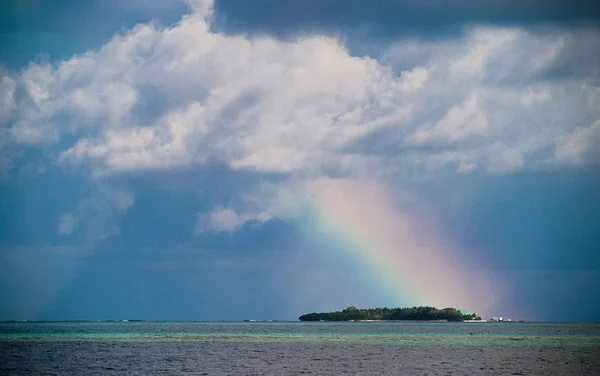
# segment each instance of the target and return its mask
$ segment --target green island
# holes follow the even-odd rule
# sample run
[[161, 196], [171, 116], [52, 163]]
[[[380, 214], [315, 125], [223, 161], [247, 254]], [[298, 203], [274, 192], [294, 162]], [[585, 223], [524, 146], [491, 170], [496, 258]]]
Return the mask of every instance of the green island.
[[419, 307], [403, 308], [379, 308], [359, 309], [353, 306], [350, 306], [341, 311], [305, 314], [299, 317], [299, 321], [396, 321], [405, 320], [428, 321], [450, 321], [454, 322], [473, 321], [481, 321], [481, 318], [475, 314], [453, 308], [438, 309], [434, 307], [423, 306]]

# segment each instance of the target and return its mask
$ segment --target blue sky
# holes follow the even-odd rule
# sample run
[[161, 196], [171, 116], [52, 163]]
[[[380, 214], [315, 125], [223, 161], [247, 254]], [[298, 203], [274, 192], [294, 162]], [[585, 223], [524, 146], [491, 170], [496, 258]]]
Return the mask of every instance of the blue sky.
[[[381, 292], [380, 282], [351, 254], [342, 252], [305, 229], [301, 213], [312, 204], [296, 187], [316, 187], [324, 178], [338, 179], [340, 190], [354, 182], [376, 182], [393, 192], [395, 218], [418, 218], [415, 228], [436, 228], [398, 245], [398, 258], [431, 239], [443, 240], [453, 255], [469, 265], [468, 274], [493, 276], [503, 292], [488, 312], [533, 320], [600, 320], [600, 61], [599, 5], [593, 1], [444, 1], [287, 1], [192, 0], [184, 1], [83, 2], [30, 0], [4, 2], [0, 22], [0, 319], [118, 319], [122, 318], [198, 320], [293, 319], [308, 311], [340, 309], [346, 306], [403, 305]], [[373, 203], [381, 198], [358, 193], [354, 200]], [[366, 218], [385, 227], [387, 218]]]

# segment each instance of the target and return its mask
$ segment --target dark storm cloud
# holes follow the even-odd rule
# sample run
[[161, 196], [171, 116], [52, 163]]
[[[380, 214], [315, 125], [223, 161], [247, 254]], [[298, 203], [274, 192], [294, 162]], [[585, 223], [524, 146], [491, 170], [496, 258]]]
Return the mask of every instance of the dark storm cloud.
[[600, 20], [600, 2], [592, 0], [529, 0], [509, 1], [493, 0], [489, 1], [469, 0], [432, 1], [400, 0], [256, 0], [252, 1], [238, 0], [216, 0], [216, 22], [224, 31], [235, 32], [264, 32], [277, 35], [288, 36], [314, 31], [324, 31], [363, 32], [372, 36], [393, 38], [408, 34], [430, 37], [437, 37], [459, 30], [462, 26], [476, 24], [531, 26], [556, 25], [567, 26], [598, 24]]

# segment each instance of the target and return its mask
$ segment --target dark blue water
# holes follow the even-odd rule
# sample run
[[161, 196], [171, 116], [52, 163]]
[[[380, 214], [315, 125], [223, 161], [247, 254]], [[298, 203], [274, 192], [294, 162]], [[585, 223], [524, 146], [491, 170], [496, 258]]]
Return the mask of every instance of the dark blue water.
[[460, 323], [425, 323], [409, 322], [387, 323], [227, 323], [131, 322], [66, 322], [62, 323], [16, 323], [0, 324], [0, 375], [46, 374], [51, 375], [152, 375], [156, 374], [189, 375], [238, 375], [242, 374], [269, 375], [312, 374], [316, 375], [351, 374], [371, 375], [406, 374], [458, 375], [481, 374], [600, 375], [600, 324]]

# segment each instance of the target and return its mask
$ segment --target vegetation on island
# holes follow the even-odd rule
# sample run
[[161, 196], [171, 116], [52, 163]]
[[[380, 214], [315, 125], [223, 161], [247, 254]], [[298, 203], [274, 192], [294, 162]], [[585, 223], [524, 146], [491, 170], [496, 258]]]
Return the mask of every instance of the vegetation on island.
[[359, 309], [353, 306], [350, 306], [341, 311], [305, 314], [299, 317], [299, 321], [345, 321], [378, 320], [386, 321], [397, 320], [415, 320], [428, 321], [441, 320], [457, 322], [468, 320], [482, 320], [475, 314], [468, 314], [464, 315], [455, 308], [448, 308], [440, 309], [426, 306], [422, 307], [402, 308], [381, 308]]

